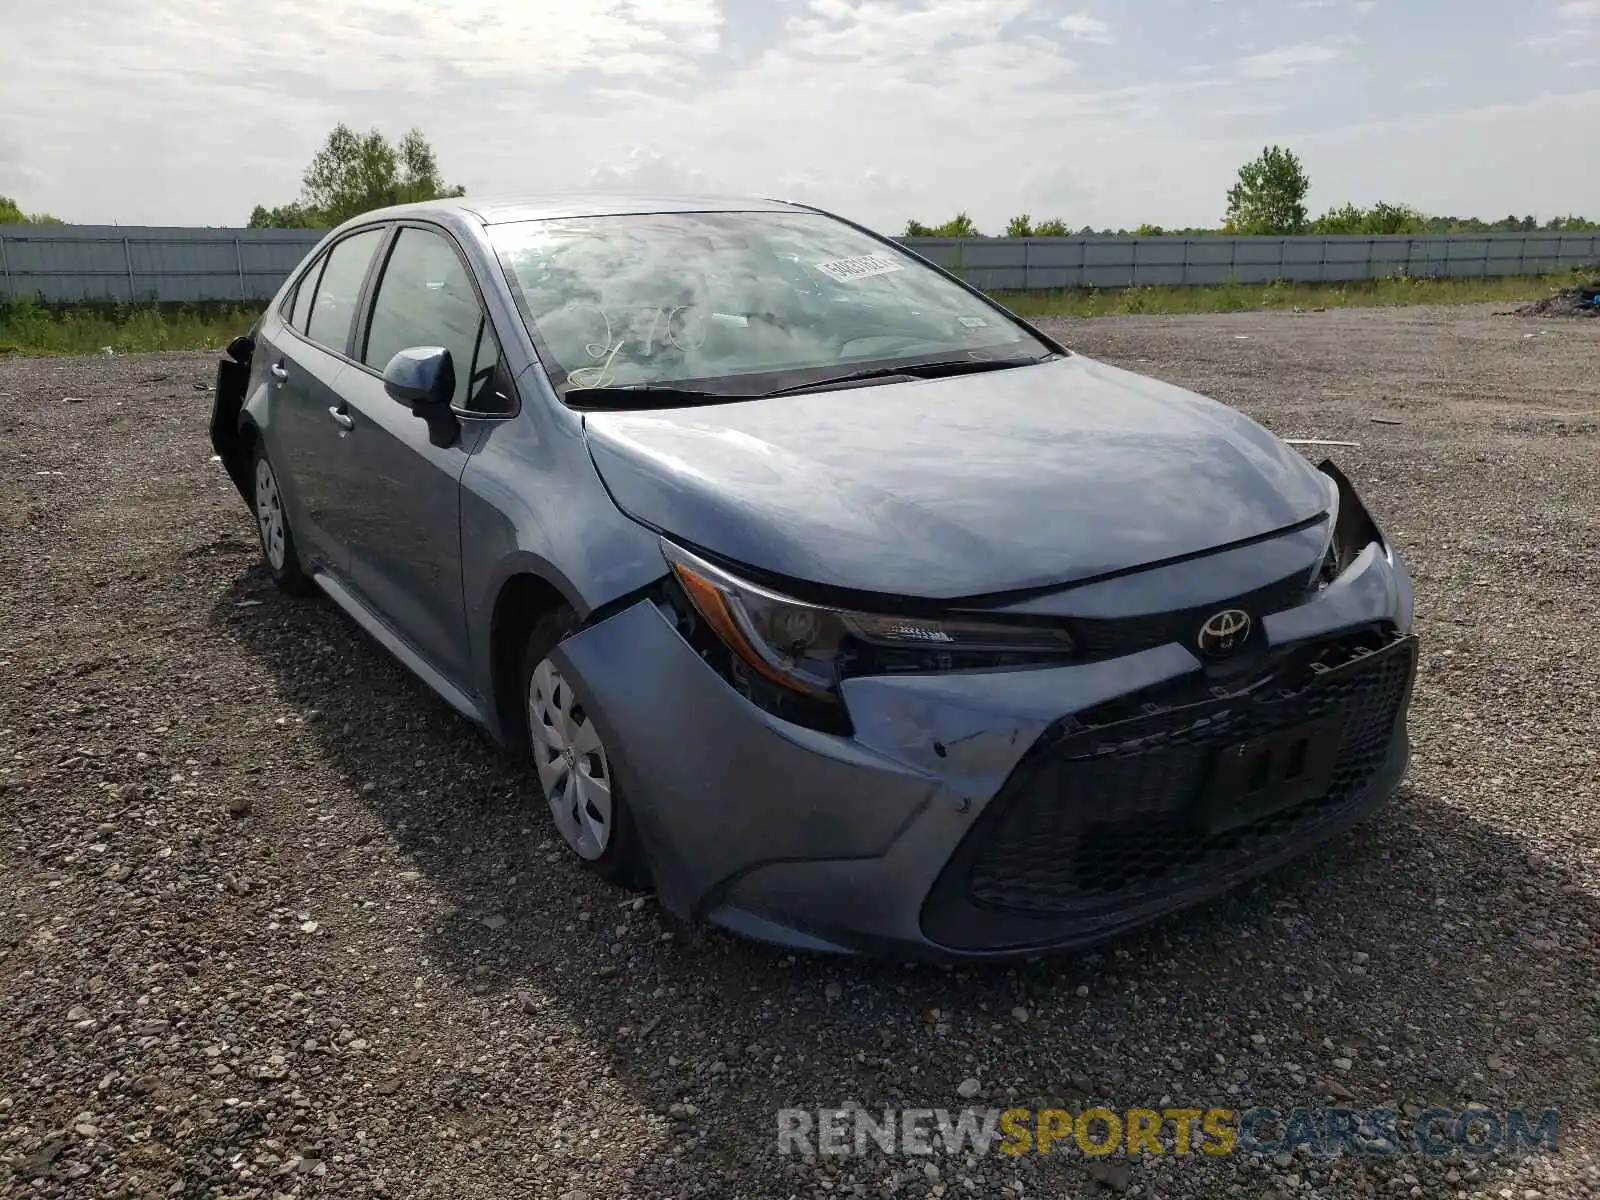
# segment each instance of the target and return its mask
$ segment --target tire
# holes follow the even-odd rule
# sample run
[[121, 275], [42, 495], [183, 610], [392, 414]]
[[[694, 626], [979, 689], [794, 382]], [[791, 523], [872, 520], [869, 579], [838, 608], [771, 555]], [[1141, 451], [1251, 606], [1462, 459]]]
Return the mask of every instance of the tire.
[[251, 508], [256, 520], [264, 567], [277, 586], [288, 595], [302, 596], [312, 595], [317, 589], [303, 569], [283, 504], [275, 470], [261, 441], [258, 437], [253, 448], [250, 481]]
[[555, 646], [579, 627], [575, 612], [564, 605], [542, 616], [530, 633], [522, 659], [521, 682], [522, 708], [530, 758], [553, 826], [570, 853], [586, 868], [614, 885], [637, 891], [649, 887], [649, 875], [632, 817], [599, 734], [550, 656]]

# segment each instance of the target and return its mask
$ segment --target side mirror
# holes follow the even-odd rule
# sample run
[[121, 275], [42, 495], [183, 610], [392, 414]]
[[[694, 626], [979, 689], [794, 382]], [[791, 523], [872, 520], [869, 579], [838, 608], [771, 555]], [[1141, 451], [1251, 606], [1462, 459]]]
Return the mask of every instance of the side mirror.
[[452, 446], [460, 434], [460, 423], [450, 406], [455, 390], [455, 372], [451, 353], [445, 348], [435, 346], [404, 349], [393, 356], [383, 372], [386, 393], [427, 423], [430, 444], [442, 448]]
[[450, 352], [441, 346], [405, 348], [393, 356], [383, 372], [385, 390], [396, 401], [415, 410], [448, 406], [455, 392], [455, 370]]

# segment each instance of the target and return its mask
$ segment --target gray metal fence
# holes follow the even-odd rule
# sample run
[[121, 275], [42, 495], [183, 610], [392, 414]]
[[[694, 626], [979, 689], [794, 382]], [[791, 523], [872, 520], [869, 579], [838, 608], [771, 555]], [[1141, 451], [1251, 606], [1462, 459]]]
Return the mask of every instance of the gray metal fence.
[[[1267, 282], [1278, 279], [1318, 282], [1370, 279], [1397, 275], [1471, 277], [1543, 274], [1600, 263], [1600, 234], [1531, 233], [1454, 236], [950, 239], [903, 239], [905, 244], [988, 291]], [[0, 297], [65, 302], [88, 300], [257, 303], [269, 297], [324, 231], [211, 228], [0, 225]]]
[[907, 245], [985, 290], [1028, 290], [1093, 287], [1170, 286], [1265, 283], [1280, 279], [1307, 282], [1333, 282], [1383, 278], [1404, 274], [1415, 277], [1485, 277], [1547, 274], [1600, 263], [1600, 234], [1531, 233], [1447, 236], [1203, 237], [976, 239], [906, 239]]
[[253, 304], [269, 298], [325, 231], [264, 229], [42, 225], [0, 225], [0, 297], [61, 302], [85, 301], [166, 302], [232, 301]]

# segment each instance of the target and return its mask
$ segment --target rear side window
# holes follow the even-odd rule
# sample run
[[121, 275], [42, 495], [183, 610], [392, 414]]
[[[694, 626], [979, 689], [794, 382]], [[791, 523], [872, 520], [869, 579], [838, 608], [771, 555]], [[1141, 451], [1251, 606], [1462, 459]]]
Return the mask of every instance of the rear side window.
[[470, 411], [492, 411], [506, 401], [494, 399], [498, 385], [498, 349], [464, 264], [452, 243], [441, 235], [409, 226], [401, 230], [386, 265], [376, 293], [362, 360], [381, 373], [395, 353], [412, 347], [441, 346], [450, 351], [456, 382], [453, 404]]
[[361, 290], [374, 253], [384, 234], [382, 229], [372, 229], [347, 237], [331, 248], [317, 285], [305, 331], [306, 336], [323, 346], [342, 354], [345, 350], [356, 313]]
[[305, 333], [317, 282], [326, 260], [325, 256], [319, 258], [304, 275], [297, 286], [290, 315], [290, 325], [299, 333]]

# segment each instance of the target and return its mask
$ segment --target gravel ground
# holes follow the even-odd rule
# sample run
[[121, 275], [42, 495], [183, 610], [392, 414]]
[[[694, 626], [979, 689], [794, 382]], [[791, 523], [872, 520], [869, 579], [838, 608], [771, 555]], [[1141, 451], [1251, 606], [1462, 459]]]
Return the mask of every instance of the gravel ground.
[[[251, 524], [206, 444], [208, 355], [0, 361], [0, 1194], [24, 1196], [753, 1197], [983, 1195], [1578, 1197], [1600, 1190], [1600, 673], [1591, 639], [1600, 615], [1600, 325], [1514, 320], [1478, 307], [1061, 322], [1065, 338], [1091, 355], [1218, 395], [1288, 435], [1360, 441], [1334, 451], [1411, 560], [1424, 646], [1414, 717], [1416, 764], [1396, 803], [1351, 837], [1222, 902], [1089, 954], [1001, 969], [947, 970], [800, 958], [685, 927], [591, 880], [555, 852], [531, 782], [327, 604], [280, 598], [257, 567]], [[1088, 1159], [1084, 1155], [810, 1159], [775, 1154], [775, 1109], [841, 1104], [954, 1107], [976, 1104], [1238, 1107], [1313, 1104], [1561, 1109], [1557, 1157]]]

